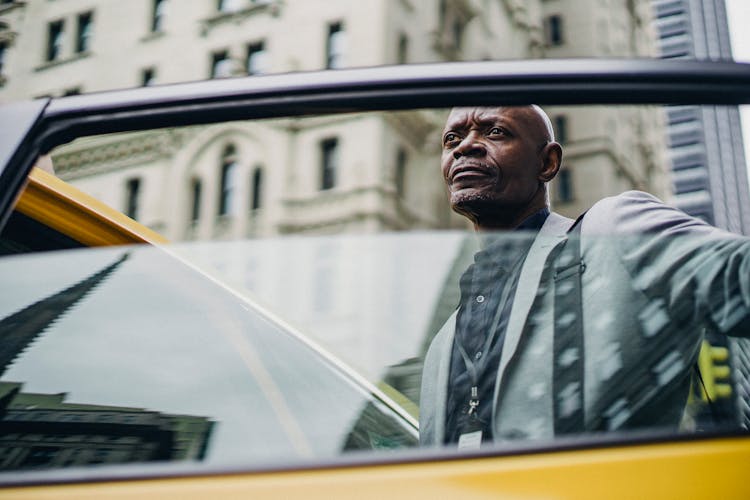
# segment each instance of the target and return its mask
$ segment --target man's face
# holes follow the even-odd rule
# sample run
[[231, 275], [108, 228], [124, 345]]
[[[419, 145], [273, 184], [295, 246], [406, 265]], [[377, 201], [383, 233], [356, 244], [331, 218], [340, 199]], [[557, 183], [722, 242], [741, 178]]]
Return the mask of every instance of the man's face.
[[536, 199], [543, 188], [539, 175], [543, 165], [542, 150], [548, 139], [543, 121], [532, 107], [507, 107], [503, 108], [454, 108], [448, 117], [442, 139], [442, 172], [448, 188], [451, 206], [455, 211], [475, 220], [481, 217], [481, 211], [522, 210]]

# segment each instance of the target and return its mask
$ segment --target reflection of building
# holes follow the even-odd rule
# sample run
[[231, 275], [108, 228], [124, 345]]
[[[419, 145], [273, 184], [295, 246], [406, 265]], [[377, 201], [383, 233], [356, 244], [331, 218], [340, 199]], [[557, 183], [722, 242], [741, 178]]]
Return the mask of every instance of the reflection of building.
[[[168, 415], [136, 408], [65, 403], [65, 394], [37, 394], [21, 392], [22, 383], [0, 382], [0, 470], [39, 467], [63, 467], [99, 463], [120, 463], [138, 461], [194, 459], [203, 458], [213, 424], [208, 418], [180, 415]], [[109, 277], [128, 257], [127, 253], [114, 262], [86, 278], [15, 313], [0, 320], [0, 376], [4, 373], [17, 357], [35, 341], [50, 325]]]
[[203, 459], [213, 424], [208, 418], [182, 415], [170, 415], [134, 408], [66, 403], [64, 394], [38, 394], [21, 392], [21, 383], [0, 382], [0, 470], [42, 467], [55, 468], [94, 464], [104, 464], [166, 460]]
[[[736, 106], [697, 107], [693, 106], [675, 106], [666, 108], [675, 205], [688, 213], [704, 219], [718, 227], [742, 234], [750, 234], [750, 197], [739, 111]], [[732, 53], [724, 0], [652, 0], [661, 57], [667, 59], [693, 59], [732, 60]], [[746, 403], [750, 394], [750, 341], [716, 336], [709, 338], [714, 345], [730, 347], [733, 371], [734, 398], [743, 416], [744, 425], [750, 425], [750, 408]]]
[[42, 299], [7, 317], [0, 320], [0, 374], [1, 376], [17, 356], [22, 352], [45, 330], [66, 311], [87, 295], [91, 290], [102, 282], [128, 258], [128, 254], [124, 254], [121, 258], [108, 266], [75, 284], [48, 297]]
[[[181, 3], [156, 0], [129, 2], [31, 0], [0, 5], [0, 39], [6, 60], [0, 98], [13, 99], [219, 77], [411, 62], [581, 56], [638, 56], [652, 53], [646, 0], [624, 2], [619, 6], [588, 1], [375, 0], [361, 3], [347, 0], [285, 2], [276, 0], [197, 1]], [[249, 237], [295, 232], [364, 232], [463, 225], [464, 221], [449, 213], [437, 168], [442, 113], [406, 112], [366, 117], [347, 116], [257, 124], [229, 124], [83, 141], [62, 149], [54, 157], [60, 176], [176, 240]], [[637, 186], [668, 197], [662, 166], [658, 111], [592, 108], [584, 110], [551, 109], [558, 135], [566, 145], [566, 165], [553, 188], [556, 209], [576, 214], [601, 196]]]
[[[667, 108], [668, 128], [675, 204], [690, 214], [700, 217], [719, 227], [743, 234], [750, 234], [750, 198], [738, 107], [712, 107], [676, 106]], [[724, 0], [652, 0], [661, 57], [667, 59], [693, 59], [732, 60], [732, 54]]]

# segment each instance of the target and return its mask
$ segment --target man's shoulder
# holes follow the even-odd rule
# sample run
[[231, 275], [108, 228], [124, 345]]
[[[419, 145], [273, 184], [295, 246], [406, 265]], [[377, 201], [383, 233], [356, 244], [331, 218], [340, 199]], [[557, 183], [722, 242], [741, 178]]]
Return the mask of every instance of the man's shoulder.
[[[634, 205], [645, 208], [649, 208], [666, 207], [663, 201], [651, 194], [643, 191], [631, 190], [616, 195], [603, 198], [592, 205], [586, 212], [587, 218], [591, 213], [603, 212], [607, 212], [629, 206]], [[551, 212], [549, 219], [555, 223], [560, 223], [568, 222], [574, 220], [555, 212]]]
[[625, 234], [662, 231], [670, 229], [676, 229], [692, 231], [698, 229], [704, 230], [710, 227], [704, 222], [691, 216], [676, 208], [668, 205], [654, 195], [642, 191], [632, 190], [613, 196], [604, 198], [596, 203], [587, 211], [583, 221], [582, 231], [586, 233], [619, 234]]
[[667, 205], [661, 200], [652, 194], [642, 191], [634, 190], [630, 190], [617, 195], [603, 198], [593, 205], [589, 211], [605, 211], [620, 210], [629, 207], [638, 208], [642, 210], [653, 210], [663, 208], [673, 209]]

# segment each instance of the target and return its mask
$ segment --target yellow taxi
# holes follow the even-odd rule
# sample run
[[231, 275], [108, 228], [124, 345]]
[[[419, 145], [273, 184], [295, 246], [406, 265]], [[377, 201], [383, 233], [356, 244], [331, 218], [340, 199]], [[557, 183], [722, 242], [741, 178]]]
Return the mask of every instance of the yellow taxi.
[[[742, 405], [749, 405], [738, 374], [732, 382], [723, 365], [724, 352], [707, 350], [701, 359], [702, 385], [694, 385], [683, 425], [678, 429], [644, 426], [639, 429], [498, 442], [469, 452], [451, 446], [419, 447], [417, 382], [427, 343], [421, 331], [433, 330], [456, 308], [449, 295], [472, 252], [466, 230], [409, 232], [353, 236], [323, 232], [307, 237], [281, 235], [268, 241], [229, 235], [217, 242], [169, 242], [166, 238], [35, 165], [47, 154], [64, 166], [67, 148], [99, 135], [103, 150], [117, 134], [154, 133], [182, 126], [185, 137], [197, 137], [221, 122], [247, 132], [261, 122], [276, 130], [302, 131], [307, 120], [345, 120], [355, 112], [397, 125], [414, 119], [406, 111], [443, 116], [445, 108], [456, 105], [569, 104], [736, 104], [750, 101], [750, 68], [740, 64], [648, 61], [544, 61], [419, 65], [254, 77], [98, 93], [6, 105], [2, 113], [0, 217], [2, 221], [0, 272], [4, 285], [0, 326], [0, 497], [5, 498], [294, 498], [749, 498], [750, 441]], [[306, 206], [290, 202], [286, 224], [304, 223]], [[338, 307], [340, 303], [357, 305], [358, 316]], [[347, 201], [332, 199], [330, 210], [340, 209]]]

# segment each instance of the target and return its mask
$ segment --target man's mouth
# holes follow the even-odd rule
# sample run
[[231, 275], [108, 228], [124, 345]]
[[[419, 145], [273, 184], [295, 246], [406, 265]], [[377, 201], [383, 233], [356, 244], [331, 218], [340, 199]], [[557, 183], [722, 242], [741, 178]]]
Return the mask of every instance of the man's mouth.
[[465, 180], [469, 180], [473, 178], [487, 178], [490, 174], [488, 169], [481, 165], [471, 164], [465, 164], [453, 168], [450, 177], [452, 183]]

